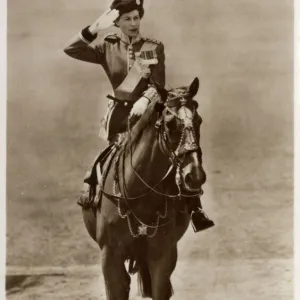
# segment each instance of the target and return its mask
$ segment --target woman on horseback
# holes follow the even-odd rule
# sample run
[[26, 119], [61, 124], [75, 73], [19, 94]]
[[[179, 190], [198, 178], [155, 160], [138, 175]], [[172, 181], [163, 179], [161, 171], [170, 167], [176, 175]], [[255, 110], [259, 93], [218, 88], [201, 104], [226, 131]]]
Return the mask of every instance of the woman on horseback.
[[[104, 13], [93, 23], [85, 28], [78, 34], [73, 39], [70, 43], [64, 50], [66, 54], [79, 60], [102, 65], [112, 85], [114, 95], [109, 97], [110, 99], [107, 112], [101, 123], [100, 135], [112, 143], [118, 139], [119, 135], [127, 130], [128, 118], [140, 117], [145, 111], [150, 102], [160, 97], [157, 88], [163, 89], [165, 85], [165, 60], [164, 47], [162, 43], [156, 40], [142, 37], [140, 33], [140, 22], [144, 14], [143, 0], [113, 0], [108, 10]], [[198, 198], [188, 202], [189, 211], [193, 212], [194, 216], [199, 215], [200, 218], [192, 218], [196, 220], [208, 220], [201, 207], [200, 199]], [[96, 39], [99, 34], [112, 25], [119, 27], [119, 34], [115, 33], [104, 35], [99, 44], [92, 46], [91, 43]], [[194, 229], [201, 230], [208, 227], [201, 221], [200, 224], [194, 224]]]

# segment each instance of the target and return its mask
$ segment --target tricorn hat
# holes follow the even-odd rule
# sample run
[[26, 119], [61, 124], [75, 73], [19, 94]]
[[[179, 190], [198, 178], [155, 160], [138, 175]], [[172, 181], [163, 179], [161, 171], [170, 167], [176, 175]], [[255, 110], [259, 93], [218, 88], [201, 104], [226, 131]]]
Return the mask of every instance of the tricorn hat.
[[134, 10], [138, 10], [140, 12], [141, 18], [144, 12], [143, 5], [143, 0], [113, 0], [113, 1], [110, 7], [111, 9], [115, 9], [119, 11], [120, 13], [120, 15], [124, 13], [130, 12]]

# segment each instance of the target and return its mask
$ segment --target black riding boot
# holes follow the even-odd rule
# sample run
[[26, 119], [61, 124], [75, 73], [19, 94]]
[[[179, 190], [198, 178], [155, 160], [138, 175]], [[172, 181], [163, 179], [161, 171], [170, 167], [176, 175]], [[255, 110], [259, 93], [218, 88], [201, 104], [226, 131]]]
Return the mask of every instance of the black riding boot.
[[99, 191], [98, 178], [96, 168], [97, 164], [104, 164], [106, 160], [110, 158], [113, 150], [115, 146], [122, 142], [124, 136], [124, 132], [122, 133], [117, 133], [109, 135], [109, 146], [107, 147], [98, 154], [87, 172], [84, 178], [84, 183], [81, 192], [79, 200], [77, 203], [84, 208], [89, 208], [94, 205], [97, 205], [97, 200], [99, 200], [96, 195], [99, 195]]
[[191, 215], [191, 219], [192, 225], [194, 232], [199, 232], [214, 226], [214, 222], [211, 220], [209, 218], [203, 210], [202, 207], [200, 197], [192, 197], [187, 200], [188, 211]]

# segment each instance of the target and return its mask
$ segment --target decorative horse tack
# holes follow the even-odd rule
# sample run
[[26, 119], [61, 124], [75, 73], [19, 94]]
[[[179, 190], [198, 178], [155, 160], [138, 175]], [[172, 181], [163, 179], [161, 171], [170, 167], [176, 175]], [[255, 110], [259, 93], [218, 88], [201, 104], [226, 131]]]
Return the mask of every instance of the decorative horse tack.
[[[156, 234], [158, 230], [160, 223], [160, 219], [165, 219], [167, 216], [167, 210], [168, 212], [167, 204], [167, 200], [165, 200], [165, 209], [164, 214], [161, 214], [158, 210], [157, 215], [157, 217], [156, 222], [154, 226], [148, 225], [144, 223], [135, 215], [133, 211], [129, 209], [124, 213], [122, 212], [121, 207], [120, 199], [122, 198], [122, 195], [120, 191], [119, 192], [117, 191], [119, 183], [118, 172], [118, 167], [119, 159], [120, 155], [117, 155], [114, 162], [114, 172], [113, 193], [114, 195], [117, 199], [117, 204], [118, 212], [119, 216], [123, 219], [127, 218], [127, 221], [130, 233], [133, 238], [137, 238], [140, 236], [146, 236], [149, 238], [153, 238]], [[140, 225], [138, 227], [138, 233], [134, 233], [130, 219], [131, 214]], [[148, 228], [153, 228], [153, 230], [152, 234], [148, 234]], [[125, 196], [124, 199], [126, 199]]]
[[147, 237], [147, 230], [149, 228], [145, 225], [143, 224], [139, 226], [138, 229], [138, 234], [141, 236], [146, 235]]
[[[140, 236], [146, 236], [149, 238], [153, 238], [156, 234], [158, 230], [160, 223], [160, 219], [166, 219], [168, 210], [167, 205], [167, 200], [165, 200], [165, 209], [164, 214], [160, 214], [158, 210], [157, 215], [156, 224], [153, 226], [144, 224], [134, 213], [132, 210], [127, 210], [127, 212], [126, 213], [122, 213], [120, 199], [118, 199], [117, 202], [118, 213], [121, 218], [123, 219], [127, 218], [127, 221], [130, 233], [133, 238], [137, 238]], [[140, 225], [138, 227], [138, 233], [136, 234], [134, 233], [130, 219], [131, 214]], [[117, 198], [122, 196], [120, 192], [116, 192], [116, 186], [117, 184], [115, 180], [114, 183], [114, 194]], [[153, 230], [152, 234], [148, 234], [148, 228], [152, 228]]]
[[[196, 151], [199, 147], [195, 140], [197, 140], [194, 128], [193, 121], [195, 114], [195, 109], [192, 113], [192, 117], [189, 117], [187, 111], [187, 96], [188, 94], [181, 93], [177, 94], [173, 93], [172, 96], [173, 96], [170, 101], [174, 102], [175, 100], [179, 100], [180, 108], [184, 113], [184, 117], [183, 118], [174, 112], [167, 106], [167, 109], [169, 113], [170, 113], [178, 119], [183, 123], [183, 127], [179, 143], [175, 151], [175, 152], [178, 156], [181, 147], [184, 142], [183, 149], [188, 152], [192, 151]], [[165, 139], [167, 139], [167, 134], [164, 134]], [[181, 98], [184, 97], [186, 98]]]
[[[195, 115], [195, 112], [193, 112], [191, 119], [186, 112], [187, 107], [186, 109], [187, 99], [181, 97], [188, 95], [181, 93], [179, 94], [172, 94], [172, 98], [171, 101], [180, 100], [180, 109], [183, 109], [185, 113], [183, 118], [174, 112], [167, 106], [166, 108], [169, 112], [183, 123], [183, 127], [178, 145], [173, 155], [174, 162], [172, 162], [176, 164], [176, 171], [175, 180], [178, 190], [178, 197], [180, 200], [182, 196], [181, 187], [181, 166], [177, 158], [180, 154], [180, 150], [183, 144], [183, 149], [187, 152], [196, 151], [199, 147], [196, 142], [196, 138], [194, 130], [193, 119]], [[169, 139], [166, 131], [164, 129], [164, 133], [163, 135], [166, 142]]]
[[[180, 139], [175, 151], [168, 147], [169, 143], [169, 137], [163, 122], [162, 118], [156, 121], [155, 126], [159, 135], [164, 138], [160, 139], [164, 142], [164, 146], [160, 144], [160, 147], [163, 147], [162, 152], [171, 158], [172, 164], [166, 174], [159, 183], [154, 188], [148, 185], [134, 169], [133, 169], [136, 174], [149, 190], [149, 192], [134, 198], [125, 197], [121, 194], [119, 185], [118, 170], [119, 158], [121, 154], [120, 151], [117, 155], [116, 151], [120, 149], [125, 137], [130, 137], [130, 128], [128, 125], [129, 131], [120, 135], [115, 143], [114, 148], [110, 156], [113, 160], [114, 170], [113, 195], [110, 195], [104, 192], [103, 180], [105, 176], [101, 176], [99, 182], [101, 192], [107, 196], [113, 197], [116, 201], [119, 216], [123, 219], [127, 219], [130, 234], [135, 238], [142, 236], [146, 236], [150, 238], [155, 236], [159, 227], [164, 226], [170, 222], [166, 222], [160, 225], [160, 219], [165, 219], [168, 213], [167, 204], [167, 200], [165, 200], [165, 210], [163, 214], [158, 211], [155, 225], [146, 224], [139, 219], [130, 208], [128, 208], [126, 212], [122, 212], [120, 200], [123, 199], [129, 207], [127, 200], [145, 197], [151, 191], [163, 196], [170, 198], [177, 198], [181, 200], [182, 196], [189, 197], [193, 197], [203, 194], [202, 189], [199, 189], [199, 193], [192, 195], [183, 195], [181, 189], [182, 180], [181, 175], [182, 171], [180, 162], [178, 157], [187, 152], [196, 151], [200, 148], [198, 147], [193, 121], [195, 114], [195, 107], [192, 112], [187, 106], [189, 97], [189, 94], [182, 90], [178, 92], [169, 92], [165, 107], [166, 110], [180, 121], [183, 126], [181, 132]], [[156, 189], [174, 168], [176, 168], [175, 178], [175, 182], [178, 189], [178, 195], [173, 195], [165, 194], [156, 190]], [[133, 216], [138, 223], [137, 233], [134, 233], [131, 222], [130, 216]], [[177, 113], [171, 110], [171, 107], [179, 107], [179, 112]], [[108, 168], [108, 164], [104, 163], [104, 172], [105, 174]], [[154, 229], [150, 235], [149, 228]]]
[[[190, 91], [190, 97], [186, 103], [187, 109], [178, 114], [181, 120], [171, 118], [170, 126], [165, 126], [170, 118], [167, 114], [163, 114], [165, 118], [155, 124], [159, 111], [155, 108], [155, 103], [150, 103], [148, 109], [124, 142], [121, 148], [113, 159], [105, 186], [106, 191], [102, 190], [104, 196], [107, 201], [102, 201], [101, 213], [96, 213], [91, 209], [83, 210], [83, 217], [85, 225], [90, 235], [100, 247], [103, 254], [101, 261], [107, 299], [129, 299], [130, 285], [130, 274], [139, 273], [141, 296], [156, 299], [170, 299], [172, 295], [171, 276], [176, 266], [177, 258], [177, 244], [189, 226], [190, 217], [186, 210], [183, 214], [178, 214], [178, 202], [168, 200], [178, 198], [178, 195], [165, 194], [176, 189], [174, 174], [178, 168], [179, 181], [183, 181], [182, 188], [187, 193], [192, 192], [185, 180], [189, 170], [193, 168], [189, 182], [193, 186], [201, 185], [201, 178], [196, 178], [201, 172], [198, 156], [202, 149], [190, 154], [184, 149], [179, 153], [174, 153], [183, 130], [190, 122], [186, 121], [184, 126], [184, 119], [192, 116], [191, 111], [197, 106], [190, 100], [199, 88], [195, 87], [194, 81], [186, 90]], [[181, 147], [190, 148], [188, 141], [193, 139], [193, 133], [190, 134], [188, 129], [184, 129], [184, 135]], [[142, 198], [144, 196], [148, 196], [141, 205], [131, 207], [131, 200]], [[176, 99], [176, 108], [172, 109], [176, 114], [184, 102]], [[153, 156], [149, 160], [149, 152], [143, 150], [145, 145], [150, 145]], [[197, 116], [193, 123], [196, 131], [200, 126]], [[149, 184], [144, 180], [149, 178], [153, 181], [159, 181], [157, 185]], [[134, 197], [125, 197], [131, 195], [140, 191], [145, 193]], [[128, 270], [124, 268], [127, 260], [130, 264]], [[170, 166], [169, 170], [164, 175], [164, 169]], [[199, 136], [197, 131], [195, 142], [198, 142]], [[116, 175], [114, 171], [119, 162], [119, 166]], [[147, 164], [147, 174], [142, 168]], [[161, 163], [164, 168], [156, 168]], [[166, 223], [168, 225], [158, 232]], [[164, 182], [167, 177], [171, 181]], [[130, 206], [122, 206], [127, 202]], [[144, 223], [149, 218], [149, 224]], [[142, 178], [136, 171], [141, 172]], [[165, 212], [162, 206], [166, 205]], [[122, 220], [127, 221], [127, 226]], [[185, 111], [189, 114], [185, 117]], [[171, 107], [170, 102], [166, 104]], [[168, 177], [169, 173], [172, 177]]]
[[[188, 116], [188, 108], [186, 107], [188, 94], [184, 93], [172, 94], [172, 101], [176, 100], [180, 100], [180, 109], [184, 112], [184, 116], [182, 117], [177, 114], [170, 109], [167, 101], [166, 109], [179, 120], [183, 125], [180, 140], [175, 151], [171, 151], [172, 167], [176, 167], [175, 181], [178, 189], [178, 194], [175, 196], [180, 200], [182, 196], [181, 185], [182, 182], [181, 177], [182, 172], [180, 163], [178, 159], [180, 148], [183, 147], [186, 152], [196, 151], [199, 147], [196, 142], [196, 137], [194, 129], [193, 121], [195, 114], [195, 109], [193, 112], [191, 117]], [[165, 219], [168, 213], [167, 206], [167, 200], [165, 200], [165, 210], [163, 215], [157, 212], [157, 217], [155, 225], [150, 225], [143, 222], [135, 215], [133, 211], [129, 209], [124, 213], [121, 210], [121, 206], [120, 199], [123, 198], [119, 188], [117, 188], [119, 182], [118, 173], [119, 154], [115, 159], [113, 191], [114, 196], [117, 198], [119, 216], [123, 219], [127, 218], [127, 221], [130, 233], [132, 237], [137, 238], [141, 236], [145, 236], [152, 238], [156, 235], [158, 228], [169, 223], [168, 221], [160, 226], [160, 219]], [[140, 224], [137, 229], [137, 233], [134, 233], [131, 222], [130, 216], [133, 216], [136, 221]], [[154, 126], [159, 129], [163, 123], [163, 119], [159, 119]], [[164, 128], [162, 135], [165, 141], [168, 142], [168, 135]], [[142, 180], [150, 190], [158, 193], [162, 195], [162, 194], [149, 186]], [[148, 231], [149, 227], [153, 229], [152, 235]], [[199, 195], [202, 194], [202, 190], [200, 190]], [[164, 195], [168, 197], [170, 195]], [[130, 131], [128, 133], [130, 136]]]

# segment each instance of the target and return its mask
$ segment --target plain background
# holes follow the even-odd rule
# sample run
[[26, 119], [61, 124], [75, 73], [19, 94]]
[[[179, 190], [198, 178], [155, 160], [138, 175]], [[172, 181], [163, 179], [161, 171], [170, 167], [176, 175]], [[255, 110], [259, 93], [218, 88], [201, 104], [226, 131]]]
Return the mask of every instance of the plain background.
[[[276, 176], [285, 172], [284, 185], [292, 189], [292, 161], [290, 156], [293, 151], [292, 116], [292, 73], [291, 23], [289, 28], [275, 25], [275, 18], [272, 12], [268, 15], [274, 22], [265, 28], [269, 33], [273, 27], [270, 43], [266, 40], [270, 35], [264, 36], [262, 31], [260, 42], [248, 51], [244, 45], [248, 45], [244, 29], [249, 27], [248, 38], [257, 41], [252, 34], [257, 34], [255, 26], [247, 17], [239, 16], [246, 23], [240, 29], [228, 20], [224, 20], [223, 26], [218, 26], [223, 12], [230, 14], [230, 4], [221, 9], [222, 2], [216, 0], [207, 5], [200, 1], [214, 16], [208, 27], [200, 31], [201, 41], [206, 41], [206, 47], [192, 47], [185, 49], [173, 41], [180, 34], [183, 46], [189, 39], [196, 40], [195, 30], [191, 29], [191, 18], [197, 25], [197, 18], [192, 13], [186, 16], [186, 26], [175, 27], [168, 38], [156, 28], [150, 17], [144, 22], [169, 46], [169, 82], [175, 86], [191, 79], [191, 73], [201, 77], [203, 84], [201, 94], [203, 100], [201, 110], [208, 124], [204, 130], [204, 144], [207, 167], [214, 176], [211, 181], [214, 199], [211, 204], [207, 204], [209, 211], [222, 220], [222, 211], [238, 207], [243, 217], [249, 216], [249, 212], [243, 215], [243, 211], [250, 207], [240, 207], [235, 197], [245, 197], [243, 189], [270, 190], [269, 198], [282, 182], [282, 177]], [[36, 241], [38, 250], [42, 246], [51, 257], [47, 264], [67, 263], [64, 256], [49, 248], [48, 241], [52, 235], [57, 237], [57, 232], [66, 232], [70, 228], [56, 228], [56, 232], [52, 233], [50, 224], [43, 229], [48, 238], [44, 241], [39, 241], [35, 226], [44, 223], [28, 224], [28, 215], [44, 212], [44, 219], [50, 223], [56, 212], [48, 211], [49, 193], [54, 199], [57, 179], [65, 184], [71, 177], [73, 184], [61, 187], [65, 196], [63, 203], [70, 201], [70, 193], [75, 196], [81, 174], [97, 148], [98, 113], [105, 107], [99, 103], [101, 88], [92, 89], [100, 73], [96, 68], [70, 61], [60, 53], [62, 45], [71, 35], [97, 17], [95, 11], [98, 5], [94, 0], [95, 10], [91, 5], [85, 15], [72, 11], [76, 4], [69, 2], [71, 7], [64, 7], [66, 12], [56, 25], [51, 20], [55, 11], [51, 12], [50, 2], [45, 14], [35, 21], [41, 26], [36, 26], [34, 22], [22, 22], [22, 16], [30, 19], [30, 6], [19, 8], [16, 0], [11, 6], [11, 26], [7, 29], [12, 42], [9, 46], [9, 61], [8, 80], [8, 208], [21, 207], [22, 215], [8, 214], [8, 264], [39, 264], [43, 257], [37, 257], [34, 249], [20, 243], [19, 229], [12, 225], [20, 221], [20, 226], [32, 226], [33, 234], [26, 237], [31, 244]], [[270, 225], [270, 236], [267, 231], [252, 238], [269, 239], [269, 244], [276, 243], [276, 248], [258, 244], [252, 255], [248, 250], [249, 245], [237, 243], [242, 248], [235, 253], [246, 259], [250, 256], [291, 255], [291, 222], [282, 224], [292, 215], [290, 203], [286, 210], [282, 210]], [[278, 7], [277, 21], [286, 13], [291, 15], [289, 2], [272, 2], [264, 1], [261, 5], [265, 13], [267, 8]], [[219, 197], [229, 185], [237, 192], [232, 196], [227, 194], [226, 202], [219, 204]], [[232, 249], [215, 247], [213, 253], [217, 257], [230, 255]], [[201, 56], [200, 74], [189, 67]], [[35, 213], [26, 209], [33, 200], [35, 205], [42, 203]], [[229, 246], [236, 240], [240, 241], [242, 231], [238, 227]], [[247, 177], [251, 173], [248, 185], [236, 183], [236, 179]], [[96, 110], [91, 110], [81, 101], [87, 95], [91, 105]], [[38, 4], [32, 16], [33, 21], [41, 8]], [[102, 84], [106, 89], [109, 85], [102, 74]], [[290, 190], [283, 192], [284, 198], [293, 195]], [[284, 161], [283, 170], [273, 166]], [[276, 199], [279, 205], [275, 209], [281, 210], [282, 199]], [[52, 51], [53, 41], [57, 43], [56, 52]], [[71, 260], [76, 262], [82, 259], [79, 253], [77, 258]], [[263, 51], [271, 53], [269, 61]], [[257, 158], [261, 158], [261, 165], [257, 168]], [[257, 59], [251, 60], [253, 49]], [[251, 221], [259, 211], [252, 212]], [[169, 1], [176, 5], [180, 5], [180, 1]], [[259, 47], [267, 44], [271, 48]], [[50, 172], [39, 172], [47, 168]], [[278, 229], [274, 237], [271, 232]], [[175, 72], [175, 65], [181, 73]], [[248, 4], [245, 0], [241, 8]], [[229, 225], [236, 220], [228, 220]], [[171, 23], [176, 24], [175, 16]], [[247, 97], [240, 102], [245, 93]], [[37, 194], [39, 201], [33, 199]], [[276, 88], [270, 90], [268, 85]], [[46, 58], [48, 63], [43, 63]]]

